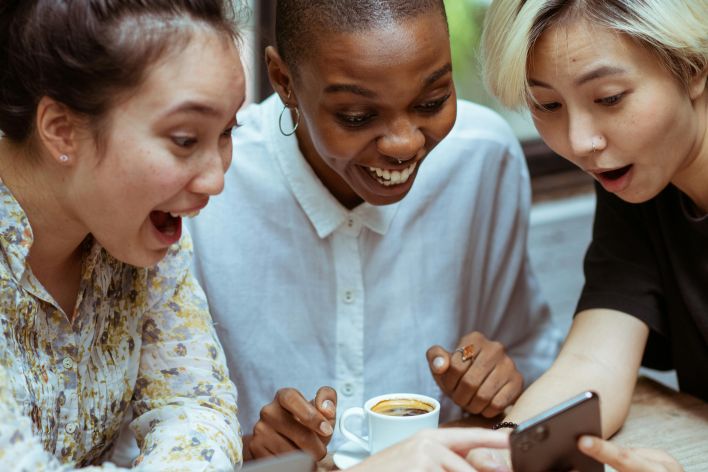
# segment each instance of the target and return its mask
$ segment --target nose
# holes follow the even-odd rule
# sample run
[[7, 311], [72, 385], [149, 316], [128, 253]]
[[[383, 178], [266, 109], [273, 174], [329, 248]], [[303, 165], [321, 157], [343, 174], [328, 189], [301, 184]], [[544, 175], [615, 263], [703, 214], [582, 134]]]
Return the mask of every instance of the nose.
[[392, 123], [387, 133], [377, 140], [377, 146], [380, 153], [388, 157], [398, 160], [406, 161], [415, 158], [418, 153], [424, 148], [426, 140], [425, 136], [416, 123], [406, 117], [399, 119]]
[[569, 115], [568, 135], [570, 147], [575, 156], [587, 156], [601, 149], [599, 144], [602, 140], [598, 138], [602, 135], [597, 123], [589, 113], [577, 112]]
[[229, 149], [220, 149], [209, 152], [201, 164], [199, 171], [191, 183], [191, 191], [198, 194], [213, 196], [222, 192], [224, 187], [224, 180], [225, 173], [231, 162], [231, 149], [229, 145]]

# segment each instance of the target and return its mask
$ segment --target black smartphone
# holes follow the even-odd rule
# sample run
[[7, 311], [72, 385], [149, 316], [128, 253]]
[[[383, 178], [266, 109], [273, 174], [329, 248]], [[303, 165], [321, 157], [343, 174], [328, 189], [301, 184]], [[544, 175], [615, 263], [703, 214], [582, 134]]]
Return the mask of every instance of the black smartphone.
[[510, 440], [512, 467], [515, 472], [564, 472], [575, 470], [582, 472], [604, 472], [604, 465], [587, 456], [578, 450], [577, 443], [580, 436], [585, 435], [601, 436], [601, 427], [599, 397], [595, 392], [586, 391], [518, 425], [510, 435]]

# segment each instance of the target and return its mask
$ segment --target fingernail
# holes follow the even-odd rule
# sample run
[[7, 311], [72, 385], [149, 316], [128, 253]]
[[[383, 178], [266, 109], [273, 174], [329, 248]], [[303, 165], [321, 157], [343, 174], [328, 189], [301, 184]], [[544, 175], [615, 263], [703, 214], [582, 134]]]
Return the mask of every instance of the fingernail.
[[579, 443], [579, 446], [583, 448], [588, 449], [592, 448], [594, 442], [592, 438], [587, 436], [583, 436], [585, 437], [582, 437]]
[[482, 469], [485, 470], [492, 470], [496, 472], [511, 472], [509, 468], [505, 465], [495, 460], [493, 461], [488, 461], [483, 463], [482, 465]]
[[323, 401], [321, 405], [321, 408], [332, 411], [335, 409], [334, 404], [331, 400], [327, 399], [328, 400]]
[[444, 367], [445, 363], [445, 362], [444, 358], [437, 356], [433, 361], [433, 366], [435, 369], [436, 370], [440, 370]]
[[320, 424], [320, 430], [324, 436], [331, 436], [333, 432], [333, 430], [331, 426], [328, 422], [324, 421]]

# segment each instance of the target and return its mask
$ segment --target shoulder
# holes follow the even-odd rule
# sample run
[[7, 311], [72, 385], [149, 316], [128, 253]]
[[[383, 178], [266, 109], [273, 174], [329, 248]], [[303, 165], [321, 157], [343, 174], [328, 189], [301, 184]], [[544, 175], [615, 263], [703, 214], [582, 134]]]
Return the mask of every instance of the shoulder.
[[[439, 144], [433, 152], [436, 162], [435, 167], [444, 168], [454, 168], [456, 173], [465, 170], [481, 176], [497, 175], [511, 171], [522, 176], [527, 173], [525, 161], [519, 142], [508, 123], [496, 112], [486, 107], [463, 100], [459, 100], [456, 123], [450, 133]], [[460, 176], [468, 180], [469, 176]]]
[[518, 145], [518, 141], [507, 121], [495, 111], [481, 105], [464, 100], [458, 100], [458, 104], [457, 120], [455, 125], [449, 136], [452, 139], [468, 139], [489, 141], [507, 147]]

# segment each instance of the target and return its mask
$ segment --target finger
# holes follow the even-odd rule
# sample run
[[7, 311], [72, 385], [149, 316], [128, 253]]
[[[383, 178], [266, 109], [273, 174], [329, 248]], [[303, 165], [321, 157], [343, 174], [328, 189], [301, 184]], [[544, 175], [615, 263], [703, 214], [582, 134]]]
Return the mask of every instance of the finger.
[[304, 398], [300, 392], [294, 389], [280, 389], [276, 395], [276, 399], [278, 403], [283, 409], [287, 411], [301, 424], [313, 432], [319, 435], [328, 437], [332, 435], [333, 431], [332, 426], [327, 418], [316, 408], [308, 401]]
[[479, 472], [492, 472], [511, 471], [509, 451], [504, 449], [475, 448], [470, 451], [466, 458], [469, 463]]
[[[479, 399], [474, 403], [471, 404], [479, 394], [479, 390], [484, 384], [495, 369], [497, 352], [488, 350], [485, 345], [472, 362], [467, 361], [468, 365], [467, 370], [453, 392], [452, 397], [456, 404], [463, 406], [466, 410], [476, 414], [480, 413], [489, 403], [491, 398], [487, 399], [486, 403]], [[501, 380], [496, 378], [495, 384]], [[474, 411], [470, 409], [471, 407], [475, 408]], [[491, 389], [492, 385], [486, 387]]]
[[490, 430], [482, 428], [441, 428], [443, 429], [432, 430], [427, 432], [433, 440], [436, 440], [463, 457], [467, 455], [471, 449], [482, 447], [497, 449], [509, 449], [509, 438], [507, 434], [503, 432]]
[[255, 426], [253, 438], [250, 444], [250, 447], [254, 457], [263, 457], [273, 455], [277, 455], [293, 451], [300, 449], [287, 439], [274, 430], [270, 425], [260, 420]]
[[606, 464], [619, 471], [628, 472], [652, 471], [657, 470], [657, 464], [647, 461], [630, 449], [624, 448], [605, 440], [590, 436], [582, 436], [578, 442], [578, 447], [580, 451], [600, 462]]
[[492, 418], [500, 414], [518, 398], [523, 388], [523, 380], [519, 374], [518, 379], [513, 379], [502, 387], [493, 398], [488, 406], [482, 411], [482, 415], [488, 418]]
[[336, 419], [337, 392], [329, 386], [319, 388], [314, 400], [314, 404], [326, 419], [330, 420], [330, 424], [334, 424], [331, 421]]
[[438, 444], [431, 452], [439, 463], [437, 466], [442, 468], [446, 472], [477, 472], [475, 468], [462, 457], [454, 452]]
[[430, 370], [434, 377], [439, 376], [445, 373], [449, 366], [450, 358], [450, 354], [445, 349], [438, 345], [435, 345], [428, 349], [426, 355], [429, 365]]

